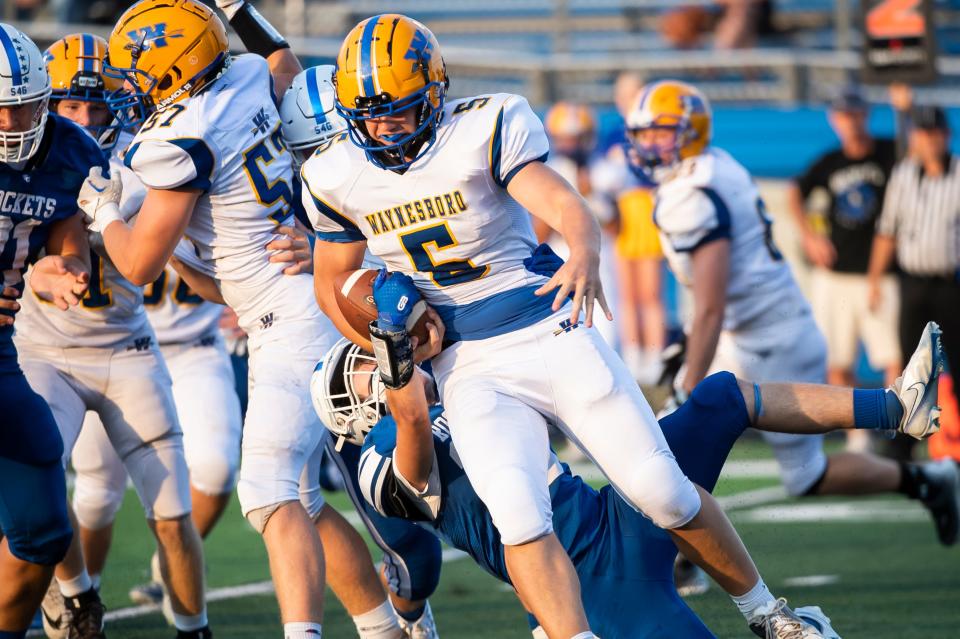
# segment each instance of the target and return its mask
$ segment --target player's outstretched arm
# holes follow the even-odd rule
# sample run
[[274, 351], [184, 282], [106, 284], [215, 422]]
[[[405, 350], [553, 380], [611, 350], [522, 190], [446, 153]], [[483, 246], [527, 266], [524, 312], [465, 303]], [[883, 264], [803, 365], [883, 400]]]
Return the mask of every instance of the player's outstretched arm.
[[318, 239], [314, 251], [314, 290], [317, 302], [321, 309], [330, 319], [341, 333], [351, 341], [368, 351], [372, 351], [370, 340], [356, 332], [343, 316], [336, 301], [335, 284], [336, 278], [339, 274], [361, 268], [366, 247], [366, 241], [340, 243], [336, 242], [326, 242]]
[[706, 375], [714, 358], [724, 316], [729, 265], [730, 242], [726, 239], [719, 239], [707, 243], [694, 250], [692, 257], [692, 273], [694, 305], [693, 316], [687, 337], [686, 352], [686, 370], [682, 389], [689, 394], [693, 389]]
[[215, 279], [199, 271], [174, 255], [170, 260], [170, 264], [184, 280], [191, 291], [195, 293], [205, 300], [211, 302], [218, 304], [225, 305], [226, 303], [218, 286]]
[[82, 215], [78, 214], [53, 224], [45, 247], [47, 255], [39, 260], [33, 267], [31, 278], [31, 287], [41, 299], [53, 303], [62, 310], [78, 304], [89, 286], [90, 256], [86, 230], [83, 225]]
[[607, 319], [612, 320], [599, 277], [600, 228], [584, 199], [561, 176], [541, 162], [536, 161], [528, 163], [514, 175], [507, 187], [509, 194], [533, 215], [561, 234], [570, 248], [570, 257], [547, 284], [536, 291], [536, 295], [544, 295], [556, 290], [553, 308], [557, 311], [572, 292], [571, 323], [579, 321], [580, 309], [584, 310], [586, 326], [591, 326], [595, 302], [599, 303]]
[[264, 57], [267, 61], [274, 80], [274, 92], [278, 100], [290, 85], [295, 76], [302, 70], [302, 66], [279, 31], [258, 12], [255, 7], [244, 0], [217, 0], [216, 4], [223, 12], [248, 51]]

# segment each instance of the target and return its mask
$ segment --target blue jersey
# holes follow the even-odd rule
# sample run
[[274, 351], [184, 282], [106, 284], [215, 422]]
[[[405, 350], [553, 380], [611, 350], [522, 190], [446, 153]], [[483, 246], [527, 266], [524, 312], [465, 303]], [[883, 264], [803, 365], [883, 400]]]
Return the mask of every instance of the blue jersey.
[[[647, 637], [708, 637], [713, 636], [678, 596], [673, 584], [672, 567], [676, 549], [668, 535], [631, 507], [608, 485], [596, 491], [563, 465], [556, 467], [550, 487], [554, 532], [570, 556], [580, 578], [584, 605], [592, 630], [605, 639]], [[384, 516], [417, 520], [453, 546], [466, 552], [485, 570], [502, 581], [509, 583], [500, 537], [487, 510], [462, 470], [440, 406], [432, 409], [435, 460], [428, 487], [423, 491], [414, 491], [395, 470], [391, 462], [396, 440], [396, 423], [387, 416], [367, 435], [359, 465], [359, 482], [365, 498]], [[750, 422], [735, 376], [721, 372], [704, 380], [680, 409], [661, 421], [661, 426], [681, 468], [691, 479], [709, 491], [714, 486], [730, 448]]]
[[[4, 286], [23, 289], [23, 275], [28, 265], [34, 261], [46, 243], [51, 225], [78, 213], [77, 197], [84, 180], [93, 166], [101, 166], [105, 174], [109, 172], [109, 166], [104, 154], [95, 141], [85, 130], [68, 120], [50, 113], [38, 151], [19, 170], [6, 163], [0, 163], [0, 267]], [[16, 352], [12, 339], [14, 327], [2, 327], [0, 331], [0, 373], [18, 370]]]

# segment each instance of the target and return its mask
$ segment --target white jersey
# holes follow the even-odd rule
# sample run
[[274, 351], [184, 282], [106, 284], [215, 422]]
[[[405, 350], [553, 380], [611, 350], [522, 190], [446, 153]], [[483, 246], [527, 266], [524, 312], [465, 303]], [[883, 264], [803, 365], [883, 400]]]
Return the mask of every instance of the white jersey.
[[320, 314], [313, 297], [311, 275], [283, 276], [283, 264], [271, 263], [265, 247], [274, 237], [277, 226], [293, 224], [291, 158], [281, 139], [279, 115], [271, 98], [271, 78], [266, 61], [262, 57], [248, 54], [235, 57], [222, 77], [198, 95], [171, 105], [145, 122], [123, 160], [150, 189], [193, 187], [202, 190], [185, 233], [196, 249], [196, 257], [218, 282], [225, 301], [237, 313], [240, 326], [250, 335], [281, 322], [314, 319]]
[[660, 231], [663, 249], [673, 271], [680, 282], [688, 287], [692, 285], [692, 255], [695, 249], [715, 239], [726, 238], [730, 240], [730, 260], [723, 330], [735, 332], [744, 332], [809, 315], [810, 310], [787, 265], [772, 241], [771, 224], [758, 190], [747, 170], [722, 149], [710, 148], [704, 154], [684, 160], [678, 169], [677, 176], [663, 184], [657, 189], [654, 221]]
[[480, 339], [526, 326], [550, 315], [551, 296], [535, 297], [532, 292], [547, 280], [528, 271], [522, 263], [537, 245], [528, 213], [507, 193], [506, 187], [517, 171], [530, 162], [547, 159], [548, 143], [542, 124], [524, 98], [507, 93], [448, 101], [437, 129], [435, 143], [403, 174], [377, 167], [343, 134], [321, 146], [302, 168], [303, 203], [320, 240], [330, 242], [366, 241], [370, 252], [384, 260], [389, 270], [410, 274], [428, 302], [443, 317], [449, 339]]
[[[142, 337], [151, 331], [142, 304], [142, 289], [126, 280], [117, 270], [104, 251], [91, 250], [91, 279], [88, 291], [79, 305], [62, 311], [28, 291], [21, 301], [23, 307], [16, 320], [16, 331], [18, 339], [54, 347], [86, 347], [91, 348], [112, 347], [129, 340]], [[120, 174], [123, 187], [120, 209], [125, 219], [135, 215], [142, 205], [146, 190], [131, 170], [125, 167], [120, 159], [120, 151], [130, 143], [132, 135], [122, 133], [109, 159], [111, 173]], [[102, 246], [102, 238], [97, 234], [90, 234], [91, 246]]]
[[144, 288], [144, 303], [150, 323], [155, 331], [158, 342], [161, 346], [173, 344], [192, 344], [207, 338], [216, 336], [223, 309], [221, 305], [207, 301], [192, 291], [186, 283], [169, 264], [158, 279]]

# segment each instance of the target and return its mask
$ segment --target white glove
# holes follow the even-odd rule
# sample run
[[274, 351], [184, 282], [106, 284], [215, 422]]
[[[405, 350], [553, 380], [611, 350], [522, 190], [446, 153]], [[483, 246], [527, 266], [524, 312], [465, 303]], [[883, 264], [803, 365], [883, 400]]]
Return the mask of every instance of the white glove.
[[111, 223], [115, 221], [124, 221], [119, 206], [122, 193], [122, 184], [119, 177], [115, 175], [110, 178], [103, 176], [101, 167], [95, 166], [90, 169], [89, 175], [85, 180], [80, 190], [78, 198], [78, 205], [85, 214], [88, 231], [100, 234]]
[[233, 19], [235, 15], [245, 3], [245, 0], [216, 0], [216, 6], [226, 15], [228, 22]]

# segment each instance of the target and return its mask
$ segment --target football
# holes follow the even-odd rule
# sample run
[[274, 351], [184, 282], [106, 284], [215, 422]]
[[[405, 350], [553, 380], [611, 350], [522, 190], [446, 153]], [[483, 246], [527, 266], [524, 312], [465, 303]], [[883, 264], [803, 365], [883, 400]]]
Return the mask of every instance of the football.
[[[355, 271], [342, 273], [335, 279], [337, 304], [342, 314], [352, 328], [361, 335], [369, 339], [369, 323], [377, 319], [377, 309], [373, 299], [372, 284], [378, 273], [378, 269], [360, 269]], [[421, 344], [428, 340], [426, 305], [425, 301], [421, 300], [416, 303], [408, 321], [407, 329], [411, 336], [416, 336]]]

